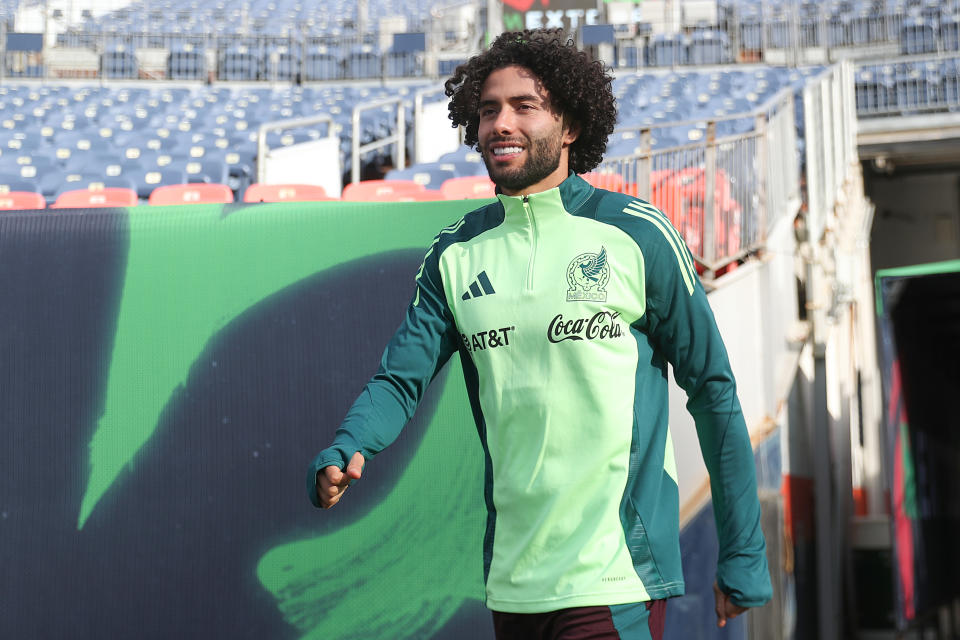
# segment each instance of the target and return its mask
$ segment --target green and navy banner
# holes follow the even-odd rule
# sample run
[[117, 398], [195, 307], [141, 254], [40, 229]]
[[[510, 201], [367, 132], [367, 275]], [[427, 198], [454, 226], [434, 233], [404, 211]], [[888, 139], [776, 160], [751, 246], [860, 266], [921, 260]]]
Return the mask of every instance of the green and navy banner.
[[[403, 317], [424, 252], [438, 231], [481, 203], [463, 201], [386, 204], [338, 202], [16, 212], [0, 214], [0, 592], [0, 638], [247, 638], [492, 639], [492, 621], [482, 602], [483, 459], [457, 357], [442, 371], [400, 439], [365, 469], [364, 477], [336, 508], [325, 512], [310, 506], [302, 482], [312, 456], [329, 444], [341, 419], [378, 364], [382, 350]], [[718, 550], [710, 508], [698, 515], [681, 537], [688, 594], [668, 606], [667, 638], [715, 637], [711, 588]], [[745, 627], [739, 617], [723, 637], [744, 637]]]
[[491, 623], [482, 603], [483, 459], [456, 358], [432, 386], [425, 402], [396, 445], [370, 465], [362, 482], [333, 512], [310, 506], [302, 479], [313, 454], [329, 444], [343, 415], [379, 362], [380, 352], [402, 319], [424, 251], [437, 231], [477, 205], [467, 201], [392, 205], [351, 204], [195, 206], [0, 215], [0, 553], [2, 557], [0, 638], [489, 638]]
[[960, 548], [955, 544], [960, 532], [960, 439], [955, 401], [960, 379], [960, 260], [877, 271], [876, 292], [881, 367], [885, 400], [885, 435], [887, 440], [888, 474], [891, 490], [892, 541], [897, 627], [905, 630], [936, 614], [937, 607], [953, 602], [960, 592], [955, 570], [960, 566]]

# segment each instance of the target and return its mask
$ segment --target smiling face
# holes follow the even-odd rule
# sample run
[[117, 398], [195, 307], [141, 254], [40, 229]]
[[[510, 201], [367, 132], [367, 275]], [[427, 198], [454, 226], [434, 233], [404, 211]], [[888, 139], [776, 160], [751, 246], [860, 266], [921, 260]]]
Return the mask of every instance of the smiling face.
[[549, 94], [533, 73], [526, 68], [514, 65], [498, 69], [490, 73], [482, 87], [479, 104], [478, 140], [481, 153], [491, 179], [506, 195], [526, 195], [550, 189], [560, 184], [568, 176], [569, 146], [577, 137], [577, 129], [564, 123], [562, 116], [552, 103]]

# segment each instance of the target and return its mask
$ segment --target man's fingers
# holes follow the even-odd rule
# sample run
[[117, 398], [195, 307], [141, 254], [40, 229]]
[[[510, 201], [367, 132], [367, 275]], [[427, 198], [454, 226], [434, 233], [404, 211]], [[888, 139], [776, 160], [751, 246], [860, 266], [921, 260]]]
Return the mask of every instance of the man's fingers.
[[344, 474], [338, 467], [330, 465], [324, 468], [321, 480], [322, 483], [324, 480], [331, 485], [338, 485], [342, 483]]
[[334, 465], [327, 466], [317, 474], [317, 483], [316, 490], [319, 503], [324, 508], [329, 508], [337, 504], [343, 494], [350, 485], [351, 481], [360, 478], [365, 461], [362, 453], [356, 452], [344, 470]]
[[360, 452], [356, 452], [351, 459], [346, 469], [346, 474], [352, 479], [359, 479], [362, 474], [363, 467], [365, 463], [365, 458]]
[[735, 618], [747, 609], [733, 603], [728, 597], [726, 600], [725, 617], [729, 619]]
[[717, 616], [717, 626], [723, 628], [726, 624], [726, 612], [728, 600], [726, 594], [721, 591], [716, 581], [713, 586], [715, 597], [715, 612]]

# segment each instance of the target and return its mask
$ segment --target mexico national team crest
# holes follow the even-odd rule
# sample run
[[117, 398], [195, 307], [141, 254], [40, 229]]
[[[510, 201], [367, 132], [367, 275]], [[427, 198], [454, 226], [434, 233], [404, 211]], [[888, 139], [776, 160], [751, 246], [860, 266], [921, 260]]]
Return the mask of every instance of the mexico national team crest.
[[605, 248], [601, 247], [600, 253], [583, 253], [575, 257], [570, 263], [567, 269], [566, 275], [569, 287], [567, 293], [566, 301], [596, 301], [605, 302], [607, 298], [606, 286], [609, 279], [609, 269]]

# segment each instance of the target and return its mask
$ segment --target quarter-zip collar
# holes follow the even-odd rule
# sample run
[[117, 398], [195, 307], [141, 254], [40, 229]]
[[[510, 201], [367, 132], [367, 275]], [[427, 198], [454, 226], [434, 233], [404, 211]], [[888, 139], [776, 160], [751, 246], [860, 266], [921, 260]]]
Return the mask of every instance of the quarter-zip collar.
[[594, 187], [578, 176], [570, 172], [569, 177], [556, 187], [539, 193], [521, 196], [508, 196], [497, 192], [497, 196], [504, 207], [505, 222], [525, 237], [529, 251], [528, 262], [522, 289], [526, 293], [534, 293], [536, 284], [536, 266], [541, 235], [544, 229], [543, 225], [550, 225], [550, 220], [558, 220], [576, 212], [594, 192]]
[[528, 219], [532, 211], [539, 220], [554, 215], [574, 214], [593, 193], [595, 189], [579, 176], [571, 172], [567, 178], [558, 186], [541, 192], [524, 196], [509, 196], [501, 193], [497, 189], [497, 196], [504, 208], [506, 220]]

